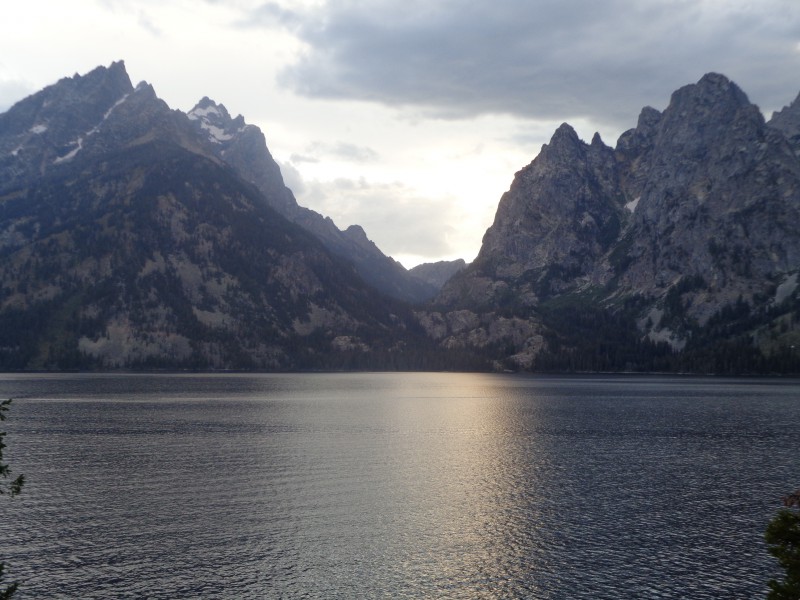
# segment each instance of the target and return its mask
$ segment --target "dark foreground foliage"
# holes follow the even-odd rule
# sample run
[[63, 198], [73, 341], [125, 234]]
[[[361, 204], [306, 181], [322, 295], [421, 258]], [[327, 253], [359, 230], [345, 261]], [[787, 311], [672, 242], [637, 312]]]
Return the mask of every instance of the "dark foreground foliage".
[[775, 557], [784, 571], [784, 579], [780, 581], [774, 579], [769, 582], [770, 592], [767, 596], [768, 600], [797, 600], [800, 596], [800, 489], [783, 500], [787, 507], [779, 512], [768, 525], [765, 536], [770, 554]]
[[[6, 446], [4, 440], [6, 433], [0, 430], [0, 479], [0, 495], [7, 495], [12, 497], [20, 493], [24, 482], [24, 476], [20, 475], [8, 483], [5, 480], [11, 477], [11, 470], [9, 466], [3, 462], [3, 450]], [[5, 600], [10, 598], [14, 594], [18, 587], [18, 582], [5, 583], [4, 564], [0, 561], [0, 600]], [[4, 421], [7, 418], [6, 413], [11, 403], [10, 399], [0, 403], [0, 421]]]

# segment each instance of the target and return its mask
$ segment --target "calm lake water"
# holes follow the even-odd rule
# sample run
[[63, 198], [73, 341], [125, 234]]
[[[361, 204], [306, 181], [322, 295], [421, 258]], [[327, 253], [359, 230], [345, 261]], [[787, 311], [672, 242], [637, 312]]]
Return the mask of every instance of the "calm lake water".
[[761, 540], [766, 524], [780, 506], [780, 497], [800, 486], [797, 431], [800, 424], [800, 382], [792, 381], [638, 377], [534, 377], [470, 374], [150, 375], [0, 375], [0, 398], [15, 397], [6, 425], [6, 462], [29, 479], [21, 497], [0, 499], [0, 556], [12, 578], [22, 581], [18, 598], [442, 598], [633, 599], [646, 598], [737, 599], [764, 598], [767, 580], [779, 572]]

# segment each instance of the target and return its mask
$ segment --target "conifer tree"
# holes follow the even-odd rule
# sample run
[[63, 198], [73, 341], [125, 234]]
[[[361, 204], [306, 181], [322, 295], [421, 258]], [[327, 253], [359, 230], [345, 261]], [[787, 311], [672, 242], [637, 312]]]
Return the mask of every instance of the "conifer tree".
[[[0, 495], [6, 495], [12, 497], [20, 493], [24, 482], [24, 476], [20, 475], [10, 482], [4, 481], [11, 476], [11, 470], [9, 466], [3, 462], [3, 450], [6, 446], [4, 442], [6, 432], [0, 430]], [[0, 561], [0, 600], [7, 600], [14, 594], [18, 586], [16, 582], [8, 584], [4, 582], [4, 564]], [[11, 403], [11, 399], [0, 402], [0, 421], [4, 421], [7, 418], [6, 413]]]
[[784, 507], [768, 525], [765, 536], [769, 551], [778, 561], [784, 571], [784, 578], [781, 582], [773, 579], [769, 582], [770, 592], [767, 596], [768, 600], [800, 600], [800, 489], [783, 499]]

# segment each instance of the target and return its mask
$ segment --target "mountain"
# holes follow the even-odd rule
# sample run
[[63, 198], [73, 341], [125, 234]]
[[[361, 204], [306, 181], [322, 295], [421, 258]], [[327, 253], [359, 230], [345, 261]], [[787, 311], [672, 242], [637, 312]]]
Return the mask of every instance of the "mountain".
[[224, 106], [204, 97], [188, 114], [189, 119], [195, 124], [197, 131], [208, 139], [216, 156], [234, 169], [241, 178], [255, 185], [264, 195], [271, 206], [289, 220], [299, 225], [317, 237], [331, 252], [351, 262], [365, 281], [389, 296], [409, 302], [423, 302], [436, 294], [437, 288], [415, 277], [398, 262], [382, 253], [360, 226], [354, 225], [343, 231], [338, 229], [332, 220], [298, 204], [291, 190], [285, 186], [278, 166], [268, 150], [264, 135], [257, 126], [246, 125], [241, 115], [233, 119]]
[[481, 369], [553, 371], [685, 371], [711, 373], [800, 373], [800, 99], [778, 112], [767, 122], [741, 89], [722, 75], [711, 73], [675, 92], [663, 112], [647, 106], [612, 148], [597, 135], [587, 145], [567, 123], [560, 126], [535, 159], [517, 173], [502, 199], [475, 261], [422, 265], [409, 271], [379, 251], [358, 225], [341, 231], [330, 220], [298, 205], [269, 152], [262, 132], [206, 97], [188, 113], [170, 109], [145, 82], [133, 87], [121, 62], [60, 81], [19, 102], [0, 117], [0, 369], [157, 368], [248, 369]]
[[411, 274], [433, 286], [437, 291], [441, 289], [448, 280], [454, 275], [466, 267], [466, 262], [462, 259], [458, 259], [451, 261], [440, 261], [432, 263], [424, 263], [414, 267], [409, 270]]
[[495, 356], [498, 366], [544, 370], [683, 370], [717, 372], [770, 371], [800, 368], [794, 345], [800, 347], [798, 283], [800, 260], [800, 164], [792, 146], [797, 118], [797, 102], [775, 116], [769, 125], [738, 87], [722, 75], [712, 73], [676, 91], [663, 113], [648, 107], [642, 110], [637, 126], [621, 135], [614, 149], [605, 145], [598, 135], [587, 145], [564, 123], [529, 165], [518, 172], [499, 204], [494, 222], [485, 234], [477, 260], [446, 284], [429, 311], [418, 316], [430, 335], [449, 348], [479, 347]]
[[[261, 132], [237, 118], [228, 130], [201, 121], [198, 108], [191, 116], [169, 108], [146, 82], [133, 87], [121, 61], [82, 76], [68, 77], [15, 104], [0, 120], [0, 369], [20, 369], [157, 367], [161, 368], [284, 369], [360, 366], [408, 368], [433, 361], [425, 354], [428, 344], [407, 306], [369, 287], [350, 262], [329, 251], [319, 239], [275, 209], [281, 198], [293, 202], [276, 166], [263, 158], [268, 155]], [[265, 170], [254, 184], [240, 176], [248, 156]], [[229, 150], [234, 168], [220, 148]], [[346, 235], [359, 239], [363, 232], [354, 231]]]

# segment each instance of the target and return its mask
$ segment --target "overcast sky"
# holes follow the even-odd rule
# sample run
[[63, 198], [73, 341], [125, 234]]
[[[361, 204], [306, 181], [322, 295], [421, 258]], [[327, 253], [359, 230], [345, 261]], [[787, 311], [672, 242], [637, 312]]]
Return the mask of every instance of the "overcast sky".
[[666, 108], [671, 92], [713, 70], [733, 79], [767, 116], [794, 100], [800, 90], [800, 2], [796, 0], [281, 0], [27, 0], [6, 4], [0, 23], [0, 113], [27, 95], [62, 78], [122, 59], [134, 84], [146, 79], [171, 107], [187, 111], [206, 95], [263, 129], [271, 151], [300, 203], [333, 218], [340, 228], [359, 223], [382, 250], [409, 266], [438, 259], [474, 258], [500, 198], [518, 171], [533, 159], [561, 122], [569, 122], [587, 142], [596, 130], [612, 146], [621, 132], [634, 126], [642, 106]]

